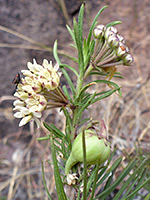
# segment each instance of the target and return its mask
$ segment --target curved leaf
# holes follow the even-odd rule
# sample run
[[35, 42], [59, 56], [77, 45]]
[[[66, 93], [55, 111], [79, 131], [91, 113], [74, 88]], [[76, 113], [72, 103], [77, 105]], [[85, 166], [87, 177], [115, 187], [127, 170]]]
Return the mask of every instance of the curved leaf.
[[112, 22], [106, 25], [106, 27], [114, 26], [118, 24], [121, 24], [123, 22], [119, 21], [115, 21], [113, 22]]
[[65, 67], [69, 69], [73, 72], [74, 72], [74, 73], [78, 78], [78, 73], [72, 66], [65, 64], [61, 64], [60, 67]]
[[91, 39], [93, 30], [95, 28], [96, 22], [99, 16], [103, 11], [104, 9], [108, 7], [109, 6], [103, 6], [105, 7], [101, 8], [94, 19], [89, 32], [87, 40], [87, 46], [91, 45], [90, 44]]

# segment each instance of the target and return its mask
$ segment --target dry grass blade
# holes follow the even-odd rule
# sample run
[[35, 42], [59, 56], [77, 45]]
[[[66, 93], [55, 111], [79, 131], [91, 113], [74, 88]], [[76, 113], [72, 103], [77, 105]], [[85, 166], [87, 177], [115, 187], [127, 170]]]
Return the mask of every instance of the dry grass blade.
[[68, 14], [67, 9], [65, 3], [65, 1], [63, 0], [59, 0], [59, 2], [61, 6], [61, 8], [65, 18], [68, 25], [71, 26], [72, 22], [71, 24], [71, 20]]
[[[52, 48], [46, 46], [26, 36], [22, 34], [18, 33], [18, 32], [8, 28], [1, 25], [0, 26], [0, 30], [1, 30], [16, 36], [29, 42], [39, 47], [39, 48], [32, 46], [31, 49], [37, 50], [41, 50], [45, 49], [43, 50], [51, 52], [53, 51]], [[24, 47], [22, 46], [24, 45], [12, 44], [6, 44], [0, 43], [0, 47], [18, 48], [30, 49], [30, 46]], [[62, 55], [66, 57], [72, 57], [67, 55], [70, 55], [66, 52], [62, 50], [58, 50], [58, 54]]]

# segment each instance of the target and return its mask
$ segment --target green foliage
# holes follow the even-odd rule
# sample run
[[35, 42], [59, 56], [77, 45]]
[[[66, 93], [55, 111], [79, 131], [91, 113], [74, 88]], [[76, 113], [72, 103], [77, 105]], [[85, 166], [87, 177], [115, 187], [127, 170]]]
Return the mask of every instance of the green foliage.
[[[121, 91], [119, 86], [114, 82], [106, 80], [105, 78], [108, 74], [100, 70], [95, 67], [87, 76], [98, 75], [102, 77], [101, 79], [88, 82], [87, 78], [85, 84], [85, 74], [88, 67], [94, 67], [90, 65], [91, 57], [94, 51], [95, 45], [95, 41], [92, 37], [92, 34], [97, 22], [98, 17], [107, 6], [103, 7], [96, 16], [90, 28], [87, 38], [83, 38], [83, 24], [84, 4], [82, 4], [77, 21], [75, 18], [73, 21], [73, 31], [68, 25], [67, 28], [74, 42], [73, 48], [74, 46], [78, 53], [78, 58], [70, 58], [75, 61], [78, 66], [78, 71], [71, 66], [66, 64], [62, 64], [57, 53], [57, 41], [55, 41], [53, 49], [54, 57], [59, 64], [62, 72], [66, 80], [66, 85], [63, 85], [63, 90], [64, 94], [68, 99], [68, 108], [62, 106], [61, 110], [64, 114], [66, 118], [65, 125], [65, 133], [61, 132], [57, 127], [52, 124], [48, 124], [44, 123], [44, 125], [50, 134], [45, 137], [38, 138], [39, 141], [46, 140], [50, 140], [51, 146], [52, 157], [54, 168], [55, 181], [58, 198], [62, 200], [69, 199], [66, 195], [64, 189], [64, 185], [67, 184], [64, 171], [64, 167], [72, 149], [72, 143], [79, 132], [79, 128], [82, 127], [83, 131], [82, 137], [83, 151], [83, 169], [78, 163], [79, 169], [79, 178], [74, 186], [76, 192], [77, 200], [81, 199], [86, 200], [87, 198], [91, 200], [101, 199], [102, 200], [106, 199], [116, 188], [121, 187], [117, 194], [113, 198], [113, 200], [118, 200], [121, 198], [122, 200], [133, 199], [140, 189], [150, 184], [150, 177], [146, 178], [148, 171], [147, 167], [150, 162], [150, 157], [142, 158], [140, 163], [138, 157], [129, 161], [127, 165], [119, 174], [117, 178], [115, 178], [115, 173], [121, 167], [122, 157], [120, 157], [113, 161], [113, 157], [116, 151], [115, 149], [109, 158], [108, 163], [102, 166], [98, 164], [92, 167], [87, 165], [86, 158], [86, 148], [84, 130], [84, 125], [90, 123], [89, 117], [83, 119], [83, 113], [89, 106], [98, 101], [106, 98], [114, 93], [118, 92], [121, 97]], [[98, 93], [96, 91], [92, 94], [88, 92], [88, 89], [96, 84], [104, 84], [109, 86], [109, 90], [102, 91]], [[42, 172], [44, 185], [50, 200], [51, 198], [47, 188], [44, 173], [44, 167], [42, 162]], [[67, 70], [69, 70], [75, 75], [76, 81], [76, 85], [72, 80]], [[108, 24], [105, 26], [108, 27], [122, 23], [119, 20]], [[113, 77], [123, 78], [117, 71]], [[61, 163], [56, 156], [59, 155], [61, 154], [63, 158]], [[76, 166], [72, 168], [72, 172], [77, 172]], [[80, 190], [83, 185], [83, 191]], [[148, 194], [145, 199], [149, 198]]]

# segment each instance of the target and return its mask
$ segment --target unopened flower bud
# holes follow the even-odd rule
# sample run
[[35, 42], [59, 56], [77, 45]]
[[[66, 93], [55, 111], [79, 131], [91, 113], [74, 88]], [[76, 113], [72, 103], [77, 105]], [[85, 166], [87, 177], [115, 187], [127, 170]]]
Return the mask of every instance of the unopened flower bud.
[[119, 42], [118, 38], [114, 35], [112, 35], [108, 37], [107, 42], [108, 42], [110, 46], [114, 47], [118, 47], [119, 43]]
[[78, 178], [76, 173], [72, 173], [74, 174], [67, 174], [67, 181], [68, 185], [75, 185], [76, 183], [76, 181]]
[[98, 25], [94, 30], [94, 36], [95, 38], [99, 38], [103, 36], [104, 34], [105, 26], [101, 24], [102, 25]]
[[113, 31], [106, 29], [105, 33], [104, 36], [105, 34], [105, 39], [109, 39], [107, 38], [111, 36], [116, 36], [116, 35]]
[[[89, 130], [85, 130], [85, 135], [86, 153], [86, 160], [87, 164], [101, 164], [105, 162], [108, 158], [110, 154], [110, 146], [108, 142], [104, 139], [100, 138], [99, 139], [95, 131], [91, 129], [87, 129]], [[83, 162], [83, 154], [82, 137], [82, 133], [83, 135], [82, 131], [75, 139], [73, 144], [71, 153], [66, 163], [65, 169], [65, 173], [68, 174], [69, 174], [70, 169], [77, 163], [79, 162]]]
[[124, 57], [123, 62], [124, 60], [124, 65], [129, 65], [133, 62], [133, 58], [131, 54], [128, 54]]
[[122, 35], [117, 34], [117, 36], [120, 42], [125, 43], [125, 41], [124, 37], [120, 36]]
[[119, 56], [122, 56], [129, 52], [129, 50], [127, 46], [122, 43], [120, 43], [116, 53], [118, 57]]
[[106, 29], [109, 31], [113, 31], [116, 35], [118, 31], [117, 30], [114, 26], [111, 26]]

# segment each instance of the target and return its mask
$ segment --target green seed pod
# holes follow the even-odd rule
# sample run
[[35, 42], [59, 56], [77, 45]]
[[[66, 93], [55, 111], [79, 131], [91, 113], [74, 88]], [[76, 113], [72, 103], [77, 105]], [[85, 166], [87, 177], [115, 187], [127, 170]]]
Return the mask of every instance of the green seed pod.
[[[108, 158], [110, 154], [110, 146], [106, 140], [107, 139], [99, 139], [97, 135], [94, 130], [88, 130], [90, 129], [86, 130], [85, 131], [85, 135], [86, 153], [86, 160], [87, 164], [94, 164], [98, 163], [101, 164], [105, 162]], [[76, 138], [72, 146], [72, 150], [70, 155], [66, 163], [65, 170], [66, 175], [69, 174], [70, 169], [77, 163], [79, 162], [83, 162], [83, 155], [82, 136], [82, 131]]]

